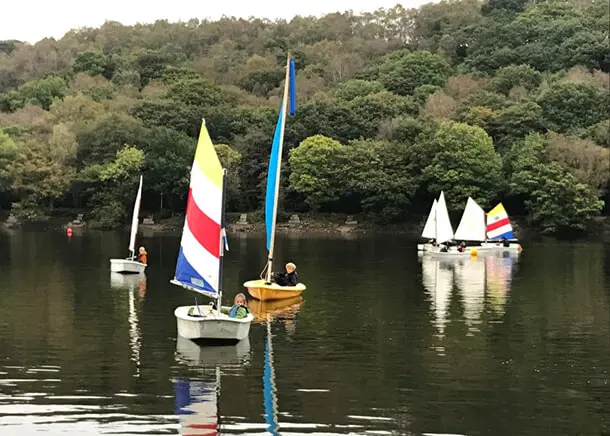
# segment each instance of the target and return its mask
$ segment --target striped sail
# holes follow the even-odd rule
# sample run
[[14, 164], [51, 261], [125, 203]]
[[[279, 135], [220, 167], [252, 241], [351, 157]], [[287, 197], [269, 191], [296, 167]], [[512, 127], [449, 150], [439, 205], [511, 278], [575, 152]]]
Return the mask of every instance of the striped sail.
[[192, 168], [187, 203], [186, 215], [174, 279], [172, 283], [214, 298], [218, 297], [220, 277], [220, 258], [222, 254], [221, 239], [223, 233], [221, 228], [223, 188], [223, 170], [204, 122], [202, 122], [201, 130]]
[[487, 214], [487, 226], [486, 230], [488, 239], [493, 240], [498, 240], [504, 238], [509, 240], [514, 238], [514, 234], [506, 211], [501, 202]]

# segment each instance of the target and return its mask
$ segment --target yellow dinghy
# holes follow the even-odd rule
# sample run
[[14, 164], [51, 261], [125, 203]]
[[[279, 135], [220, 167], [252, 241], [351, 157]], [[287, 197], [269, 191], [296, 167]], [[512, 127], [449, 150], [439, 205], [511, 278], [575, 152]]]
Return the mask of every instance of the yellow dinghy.
[[266, 284], [264, 279], [260, 279], [258, 280], [253, 280], [245, 282], [244, 285], [252, 297], [258, 300], [264, 301], [275, 300], [288, 299], [300, 296], [301, 294], [306, 288], [305, 284], [299, 283], [295, 286], [281, 286], [276, 283]]
[[[287, 115], [293, 115], [295, 110], [296, 98], [294, 83], [295, 79], [294, 61], [288, 56], [286, 67], [286, 74], [283, 98], [272, 145], [268, 170], [265, 203], [265, 222], [267, 238], [268, 259], [260, 279], [245, 282], [244, 286], [252, 297], [261, 301], [290, 299], [299, 296], [306, 288], [305, 284], [299, 283], [294, 286], [281, 286], [276, 283], [272, 283], [273, 271], [273, 256], [277, 215], [278, 195], [279, 191], [285, 121]], [[290, 107], [287, 106], [290, 100]]]

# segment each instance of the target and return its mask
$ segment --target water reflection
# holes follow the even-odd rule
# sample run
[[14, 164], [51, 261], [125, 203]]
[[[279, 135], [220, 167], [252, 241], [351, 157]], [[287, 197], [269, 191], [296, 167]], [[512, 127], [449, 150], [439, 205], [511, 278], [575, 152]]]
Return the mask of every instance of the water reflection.
[[140, 369], [141, 363], [140, 359], [141, 339], [141, 332], [138, 320], [138, 312], [136, 305], [135, 290], [138, 289], [138, 294], [140, 299], [144, 298], [146, 294], [146, 276], [144, 273], [138, 274], [122, 274], [110, 272], [110, 283], [112, 288], [117, 289], [128, 289], [127, 293], [129, 304], [128, 320], [129, 326], [129, 337], [131, 353], [130, 359], [136, 364], [136, 370], [133, 376], [139, 378], [140, 376]]
[[[456, 296], [463, 307], [462, 318], [467, 327], [467, 334], [471, 335], [479, 331], [486, 301], [497, 316], [503, 315], [507, 297], [509, 293], [511, 280], [518, 258], [516, 254], [508, 253], [489, 253], [484, 256], [466, 258], [448, 259], [424, 255], [419, 257], [422, 264], [422, 283], [428, 295], [434, 319], [433, 324], [437, 331], [436, 337], [441, 341], [445, 335], [445, 330], [450, 318], [450, 309]], [[443, 350], [442, 346], [438, 348], [439, 352]]]
[[267, 317], [267, 333], [265, 349], [263, 384], [263, 399], [265, 421], [267, 425], [267, 431], [274, 436], [278, 435], [279, 426], [278, 421], [278, 408], [275, 381], [275, 372], [273, 364], [273, 350], [272, 343], [271, 320], [271, 316], [270, 313]]
[[249, 338], [244, 339], [234, 346], [206, 346], [178, 336], [176, 347], [176, 360], [195, 370], [197, 377], [175, 377], [172, 381], [176, 400], [175, 413], [179, 416], [180, 428], [180, 434], [189, 435], [215, 435], [219, 433], [219, 419], [221, 415], [219, 408], [219, 399], [221, 395], [221, 374], [239, 376], [250, 362], [250, 345]]

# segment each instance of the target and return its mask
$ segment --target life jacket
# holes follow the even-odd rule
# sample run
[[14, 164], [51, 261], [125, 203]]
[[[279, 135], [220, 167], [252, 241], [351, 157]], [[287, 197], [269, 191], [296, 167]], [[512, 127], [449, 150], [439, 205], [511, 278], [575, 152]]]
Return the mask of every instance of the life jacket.
[[246, 310], [246, 314], [249, 314], [250, 312], [249, 308], [247, 306], [241, 305], [233, 305], [229, 313], [229, 317], [231, 318], [235, 318], [237, 316], [237, 312], [240, 307], [245, 309]]

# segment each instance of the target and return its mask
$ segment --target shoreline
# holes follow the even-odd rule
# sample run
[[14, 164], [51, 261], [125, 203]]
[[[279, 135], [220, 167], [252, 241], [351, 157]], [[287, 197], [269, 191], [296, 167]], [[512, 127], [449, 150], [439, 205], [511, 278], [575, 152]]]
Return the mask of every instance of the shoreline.
[[[414, 219], [400, 223], [388, 224], [375, 223], [368, 221], [360, 221], [350, 216], [341, 215], [315, 216], [304, 214], [298, 215], [298, 219], [293, 218], [296, 214], [287, 221], [283, 220], [277, 224], [276, 231], [281, 234], [356, 236], [380, 234], [392, 234], [410, 236], [418, 239], [424, 224], [425, 216], [420, 220]], [[598, 219], [591, 231], [569, 238], [558, 238], [553, 235], [540, 235], [532, 228], [524, 224], [525, 220], [521, 217], [511, 217], [511, 223], [520, 240], [528, 240], [548, 237], [556, 239], [573, 240], [595, 240], [610, 241], [610, 216], [605, 216]], [[227, 230], [232, 233], [257, 234], [265, 234], [265, 222], [258, 218], [260, 214], [252, 213], [253, 217], [244, 223], [239, 219], [241, 214], [232, 213], [227, 215]], [[161, 219], [152, 224], [140, 224], [139, 229], [147, 234], [180, 232], [184, 224], [184, 215], [177, 215], [172, 217]], [[14, 228], [52, 230], [65, 230], [68, 226], [67, 220], [65, 216], [53, 218], [45, 223], [36, 224], [28, 223], [12, 226], [0, 221], [0, 226], [7, 228]], [[114, 230], [97, 228], [86, 224], [81, 226], [73, 225], [73, 231], [104, 230]], [[129, 230], [130, 225], [126, 224], [113, 229]]]

